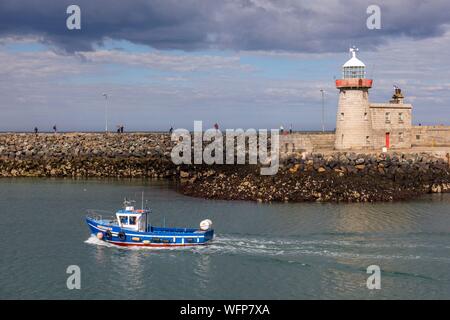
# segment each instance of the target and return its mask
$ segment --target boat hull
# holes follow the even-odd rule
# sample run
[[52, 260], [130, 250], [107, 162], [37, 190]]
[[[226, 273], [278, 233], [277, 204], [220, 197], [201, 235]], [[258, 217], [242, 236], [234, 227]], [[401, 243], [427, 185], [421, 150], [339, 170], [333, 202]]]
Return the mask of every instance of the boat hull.
[[165, 228], [153, 227], [147, 232], [139, 232], [131, 230], [123, 229], [118, 226], [108, 224], [104, 221], [87, 217], [86, 221], [90, 229], [92, 234], [96, 235], [100, 240], [116, 245], [121, 246], [150, 247], [173, 247], [192, 246], [205, 245], [214, 238], [214, 230], [209, 230], [205, 231], [187, 228]]

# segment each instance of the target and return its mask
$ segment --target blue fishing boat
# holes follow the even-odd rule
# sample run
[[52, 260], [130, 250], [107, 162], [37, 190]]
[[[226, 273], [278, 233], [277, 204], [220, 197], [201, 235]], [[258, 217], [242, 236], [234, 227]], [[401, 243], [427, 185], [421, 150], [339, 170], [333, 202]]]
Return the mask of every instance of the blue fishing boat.
[[115, 213], [115, 217], [106, 217], [91, 209], [86, 217], [86, 221], [92, 233], [100, 240], [120, 246], [170, 247], [181, 246], [192, 246], [203, 245], [213, 239], [214, 233], [211, 220], [207, 219], [200, 222], [199, 228], [179, 228], [155, 227], [150, 224], [150, 215], [151, 211], [148, 209], [137, 209], [132, 205], [133, 201], [129, 201], [125, 199], [123, 208]]

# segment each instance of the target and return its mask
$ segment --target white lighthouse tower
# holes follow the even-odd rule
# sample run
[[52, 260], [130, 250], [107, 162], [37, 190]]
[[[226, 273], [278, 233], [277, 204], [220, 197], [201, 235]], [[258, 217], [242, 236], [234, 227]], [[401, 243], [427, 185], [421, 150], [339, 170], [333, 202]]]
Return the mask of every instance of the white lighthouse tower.
[[343, 75], [341, 79], [336, 80], [336, 86], [340, 91], [336, 124], [335, 147], [336, 150], [369, 148], [372, 146], [371, 135], [371, 117], [369, 108], [368, 91], [372, 86], [372, 79], [365, 79], [365, 64], [356, 57], [357, 47], [350, 48], [351, 58], [343, 65], [342, 70]]

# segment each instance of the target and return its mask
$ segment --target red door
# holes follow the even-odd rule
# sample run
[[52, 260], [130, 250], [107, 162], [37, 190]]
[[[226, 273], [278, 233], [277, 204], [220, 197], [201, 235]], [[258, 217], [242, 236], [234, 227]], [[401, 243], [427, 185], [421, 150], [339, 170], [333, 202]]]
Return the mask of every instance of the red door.
[[390, 146], [390, 133], [388, 132], [386, 132], [385, 139], [386, 147], [389, 148]]

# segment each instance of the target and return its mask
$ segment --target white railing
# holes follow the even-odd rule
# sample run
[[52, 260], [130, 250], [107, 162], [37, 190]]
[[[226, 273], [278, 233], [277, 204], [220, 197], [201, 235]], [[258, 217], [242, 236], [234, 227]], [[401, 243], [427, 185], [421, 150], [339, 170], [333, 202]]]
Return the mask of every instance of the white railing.
[[117, 224], [116, 219], [116, 217], [112, 213], [108, 211], [100, 210], [88, 209], [87, 212], [87, 217], [97, 221], [103, 220], [101, 221], [109, 221], [109, 224]]

